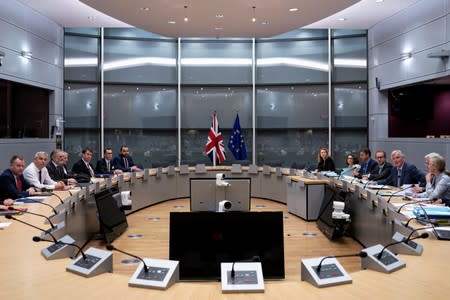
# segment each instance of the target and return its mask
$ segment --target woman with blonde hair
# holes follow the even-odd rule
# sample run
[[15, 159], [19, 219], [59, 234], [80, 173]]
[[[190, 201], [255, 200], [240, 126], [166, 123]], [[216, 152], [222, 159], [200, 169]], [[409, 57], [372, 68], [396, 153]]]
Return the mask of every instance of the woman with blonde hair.
[[328, 149], [323, 147], [324, 148], [321, 148], [318, 154], [317, 160], [318, 164], [316, 171], [335, 171], [335, 165], [333, 160], [329, 155]]

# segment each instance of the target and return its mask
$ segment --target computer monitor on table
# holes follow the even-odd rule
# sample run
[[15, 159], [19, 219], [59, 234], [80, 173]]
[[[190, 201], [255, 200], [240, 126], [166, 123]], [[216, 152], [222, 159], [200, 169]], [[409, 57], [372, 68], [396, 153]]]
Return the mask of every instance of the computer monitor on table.
[[264, 279], [285, 279], [284, 256], [283, 217], [283, 212], [228, 212], [224, 213], [216, 212], [171, 212], [170, 217], [169, 259], [179, 261], [180, 280], [194, 281], [199, 280], [220, 280], [220, 263], [227, 262], [261, 261]]

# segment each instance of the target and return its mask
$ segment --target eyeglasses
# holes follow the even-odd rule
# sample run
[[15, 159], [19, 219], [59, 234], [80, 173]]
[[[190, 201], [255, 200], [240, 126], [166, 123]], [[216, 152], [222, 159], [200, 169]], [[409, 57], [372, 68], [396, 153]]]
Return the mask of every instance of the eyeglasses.
[[384, 159], [384, 155], [383, 157], [379, 156], [375, 158], [378, 159]]

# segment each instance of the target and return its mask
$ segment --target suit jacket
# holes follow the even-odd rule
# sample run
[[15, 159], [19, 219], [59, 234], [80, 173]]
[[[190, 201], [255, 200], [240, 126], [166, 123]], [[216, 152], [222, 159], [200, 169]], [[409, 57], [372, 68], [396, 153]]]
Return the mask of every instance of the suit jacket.
[[[400, 186], [404, 184], [412, 184], [423, 183], [425, 180], [425, 173], [419, 170], [415, 165], [409, 164], [405, 162], [401, 170], [400, 179]], [[398, 170], [396, 167], [392, 167], [390, 176], [388, 178], [377, 181], [378, 184], [387, 185], [397, 186]]]
[[369, 179], [370, 180], [375, 181], [385, 179], [389, 177], [391, 173], [392, 166], [393, 165], [388, 162], [385, 162], [385, 163], [381, 169], [381, 173], [380, 171], [380, 167], [377, 163], [377, 165], [370, 174]]
[[107, 166], [106, 159], [103, 158], [99, 160], [98, 159], [95, 170], [97, 173], [106, 174], [110, 174], [114, 172], [115, 168], [114, 163], [113, 165], [113, 160], [110, 161], [110, 170], [107, 169]]
[[0, 198], [5, 199], [10, 198], [15, 199], [23, 197], [27, 197], [30, 195], [26, 190], [30, 188], [31, 186], [25, 179], [23, 175], [20, 176], [22, 184], [22, 192], [17, 189], [15, 177], [9, 169], [6, 169], [0, 176]]
[[[115, 169], [119, 169], [123, 171], [124, 172], [131, 172], [131, 167], [136, 165], [133, 160], [131, 156], [126, 157], [126, 158], [120, 155], [118, 156], [116, 156], [113, 160], [113, 165]], [[124, 158], [125, 159], [127, 159], [128, 163], [128, 167], [125, 166]]]
[[[90, 178], [91, 176], [91, 174], [85, 162], [81, 159], [75, 163], [74, 164], [72, 168], [72, 172], [76, 180], [77, 179], [78, 180], [77, 176], [80, 176]], [[92, 164], [90, 162], [89, 164], [93, 171], [94, 171], [94, 168]]]
[[47, 165], [46, 167], [51, 178], [55, 181], [63, 181], [66, 185], [67, 183], [67, 179], [72, 178], [74, 177], [69, 174], [66, 174], [62, 168], [60, 167], [56, 167], [52, 161], [50, 161]]

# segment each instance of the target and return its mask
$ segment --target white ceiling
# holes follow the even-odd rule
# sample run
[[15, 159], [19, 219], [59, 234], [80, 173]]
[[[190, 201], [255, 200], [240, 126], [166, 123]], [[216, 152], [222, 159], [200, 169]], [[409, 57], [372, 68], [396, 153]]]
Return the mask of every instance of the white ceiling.
[[[128, 0], [18, 0], [65, 27], [127, 27], [132, 26], [165, 36], [178, 37], [196, 36], [201, 37], [268, 37], [302, 27], [311, 28], [337, 28], [368, 29], [380, 21], [419, 1], [417, 0], [362, 0], [237, 0]], [[298, 11], [290, 12], [290, 8], [298, 8]], [[188, 22], [183, 21], [184, 17], [189, 17]], [[256, 17], [256, 22], [252, 22], [252, 17]], [[175, 21], [175, 24], [169, 24], [168, 21]]]

